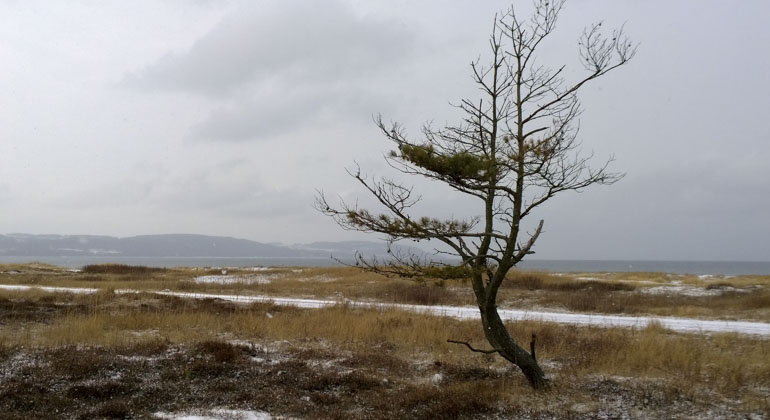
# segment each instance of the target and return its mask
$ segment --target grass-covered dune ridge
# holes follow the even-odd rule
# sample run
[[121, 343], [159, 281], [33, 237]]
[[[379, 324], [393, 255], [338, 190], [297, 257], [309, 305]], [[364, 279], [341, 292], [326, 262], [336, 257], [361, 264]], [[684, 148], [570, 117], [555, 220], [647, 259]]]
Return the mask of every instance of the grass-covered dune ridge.
[[[221, 268], [184, 268], [162, 269], [111, 264], [88, 266], [78, 272], [48, 265], [0, 265], [0, 284], [11, 284], [58, 287], [79, 287], [104, 289], [163, 290], [188, 292], [256, 295], [339, 300], [343, 299], [426, 305], [475, 305], [469, 284], [461, 280], [418, 279], [417, 281], [386, 277], [346, 267], [310, 268], [227, 268], [224, 275]], [[676, 275], [660, 273], [581, 273], [559, 274], [536, 272], [513, 272], [503, 285], [498, 300], [500, 308], [565, 311], [625, 315], [669, 316], [770, 322], [770, 276], [714, 276]]]

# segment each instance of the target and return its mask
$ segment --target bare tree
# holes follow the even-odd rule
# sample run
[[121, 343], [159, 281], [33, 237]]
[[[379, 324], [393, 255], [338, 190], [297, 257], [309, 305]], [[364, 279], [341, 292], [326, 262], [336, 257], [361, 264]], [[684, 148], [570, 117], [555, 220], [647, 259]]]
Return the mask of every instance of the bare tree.
[[[462, 99], [457, 106], [464, 116], [458, 124], [438, 128], [425, 124], [421, 141], [410, 140], [399, 123], [386, 124], [379, 116], [375, 122], [384, 135], [398, 147], [385, 157], [392, 167], [405, 174], [421, 176], [444, 183], [456, 191], [479, 200], [480, 216], [466, 220], [414, 216], [411, 209], [419, 200], [412, 188], [388, 179], [372, 180], [361, 174], [360, 168], [349, 172], [379, 201], [384, 211], [373, 212], [343, 201], [334, 205], [320, 192], [315, 206], [346, 229], [386, 234], [390, 243], [404, 239], [441, 241], [460, 262], [454, 266], [446, 265], [445, 259], [433, 261], [417, 256], [397, 255], [391, 261], [376, 261], [357, 254], [357, 264], [382, 273], [406, 276], [464, 276], [470, 278], [486, 337], [492, 349], [483, 352], [496, 353], [519, 367], [534, 388], [543, 388], [548, 382], [535, 357], [534, 335], [528, 352], [511, 337], [497, 311], [496, 298], [508, 272], [530, 253], [543, 228], [542, 219], [532, 233], [523, 233], [521, 222], [539, 206], [560, 192], [582, 189], [594, 184], [613, 184], [623, 175], [607, 171], [611, 158], [598, 167], [589, 165], [591, 156], [581, 155], [577, 123], [581, 111], [577, 93], [585, 84], [627, 63], [636, 54], [637, 46], [628, 40], [622, 28], [605, 33], [600, 22], [584, 29], [579, 44], [581, 61], [587, 73], [578, 81], [570, 83], [563, 78], [565, 67], [547, 68], [536, 63], [536, 51], [553, 31], [565, 0], [536, 0], [534, 14], [527, 20], [522, 20], [513, 9], [496, 16], [489, 42], [490, 60], [483, 64], [478, 60], [471, 63], [472, 78], [482, 93], [480, 100]], [[478, 351], [465, 342], [453, 341]]]

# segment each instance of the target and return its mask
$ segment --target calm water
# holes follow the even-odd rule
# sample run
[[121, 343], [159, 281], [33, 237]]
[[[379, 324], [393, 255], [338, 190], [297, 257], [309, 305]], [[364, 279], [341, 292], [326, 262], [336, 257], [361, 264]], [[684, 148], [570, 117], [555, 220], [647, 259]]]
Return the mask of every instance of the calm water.
[[[518, 266], [523, 269], [559, 272], [663, 272], [681, 274], [712, 275], [740, 275], [753, 274], [770, 275], [770, 262], [699, 261], [637, 261], [605, 260], [526, 260]], [[336, 266], [337, 262], [329, 258], [220, 258], [192, 257], [188, 258], [170, 257], [159, 258], [147, 257], [0, 257], [0, 263], [29, 262], [42, 262], [72, 268], [78, 268], [88, 264], [115, 263], [161, 267], [187, 266], [192, 267], [243, 267], [266, 266]]]

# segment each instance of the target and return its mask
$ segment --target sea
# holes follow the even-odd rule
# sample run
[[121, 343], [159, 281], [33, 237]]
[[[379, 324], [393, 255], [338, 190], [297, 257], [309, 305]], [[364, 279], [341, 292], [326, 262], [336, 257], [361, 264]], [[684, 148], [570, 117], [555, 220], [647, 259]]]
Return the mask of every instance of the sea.
[[[658, 272], [676, 274], [689, 274], [707, 276], [770, 275], [770, 261], [674, 261], [618, 260], [544, 260], [533, 259], [523, 261], [517, 266], [520, 270], [559, 272]], [[342, 265], [339, 261], [329, 258], [310, 258], [204, 257], [128, 257], [106, 256], [0, 256], [0, 263], [21, 263], [40, 262], [75, 269], [91, 264], [115, 263], [156, 267], [215, 267], [219, 268], [234, 267], [325, 267]]]

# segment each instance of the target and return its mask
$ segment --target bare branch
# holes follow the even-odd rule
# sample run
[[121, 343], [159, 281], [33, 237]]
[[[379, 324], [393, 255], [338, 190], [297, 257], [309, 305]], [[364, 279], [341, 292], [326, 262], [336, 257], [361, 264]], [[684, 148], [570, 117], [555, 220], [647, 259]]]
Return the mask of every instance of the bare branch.
[[499, 351], [495, 349], [489, 350], [476, 349], [471, 346], [468, 342], [448, 339], [447, 342], [449, 343], [462, 344], [469, 348], [471, 351], [486, 354], [490, 354], [499, 353]]

